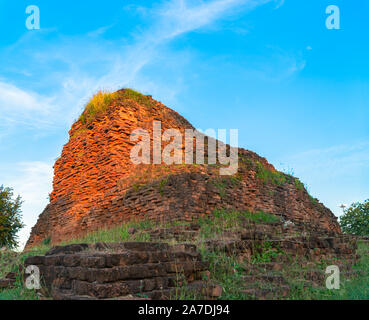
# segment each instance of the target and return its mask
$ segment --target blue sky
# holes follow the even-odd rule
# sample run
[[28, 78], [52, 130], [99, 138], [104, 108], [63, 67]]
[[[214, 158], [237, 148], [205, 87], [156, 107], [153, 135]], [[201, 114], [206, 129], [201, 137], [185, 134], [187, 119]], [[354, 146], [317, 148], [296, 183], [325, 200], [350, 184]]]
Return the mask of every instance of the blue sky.
[[[0, 0], [0, 183], [14, 188], [24, 199], [23, 211], [26, 227], [21, 233], [22, 242], [26, 241], [30, 229], [47, 203], [47, 197], [52, 185], [52, 166], [68, 139], [68, 130], [91, 95], [99, 89], [114, 90], [124, 87], [130, 87], [148, 94], [182, 114], [195, 126], [202, 129], [212, 128], [239, 129], [239, 145], [263, 155], [279, 169], [299, 177], [305, 182], [311, 194], [317, 197], [337, 215], [341, 213], [338, 204], [362, 201], [369, 197], [369, 63], [369, 1], [318, 0], [273, 0], [151, 1], [134, 0], [76, 1], [19, 1]], [[327, 6], [333, 4], [340, 8], [341, 30], [328, 30], [325, 25]], [[37, 5], [40, 10], [41, 30], [27, 30], [25, 8], [30, 5]]]

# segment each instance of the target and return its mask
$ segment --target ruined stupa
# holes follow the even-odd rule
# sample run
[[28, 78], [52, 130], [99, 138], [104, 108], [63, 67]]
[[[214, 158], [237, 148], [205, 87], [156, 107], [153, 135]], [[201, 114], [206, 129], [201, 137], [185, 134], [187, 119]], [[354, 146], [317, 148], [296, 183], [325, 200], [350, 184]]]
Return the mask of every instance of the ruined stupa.
[[132, 141], [132, 132], [139, 128], [146, 130], [152, 138], [153, 122], [160, 122], [162, 132], [168, 129], [179, 129], [183, 134], [186, 129], [193, 129], [192, 125], [178, 113], [152, 98], [129, 89], [123, 89], [111, 94], [100, 93], [104, 108], [98, 108], [93, 102], [88, 105], [82, 115], [73, 125], [69, 133], [69, 140], [54, 166], [53, 190], [50, 196], [50, 202], [40, 216], [32, 231], [26, 247], [33, 247], [48, 238], [53, 243], [77, 237], [98, 229], [113, 227], [131, 219], [151, 219], [160, 221], [175, 220], [191, 221], [201, 216], [208, 215], [216, 208], [224, 208], [254, 212], [261, 210], [278, 216], [285, 222], [324, 233], [340, 233], [339, 225], [333, 213], [317, 200], [311, 197], [298, 179], [278, 171], [265, 159], [250, 151], [242, 149], [238, 149], [238, 169], [233, 175], [219, 175], [219, 164], [172, 164], [133, 164], [130, 156], [132, 149], [138, 142]]

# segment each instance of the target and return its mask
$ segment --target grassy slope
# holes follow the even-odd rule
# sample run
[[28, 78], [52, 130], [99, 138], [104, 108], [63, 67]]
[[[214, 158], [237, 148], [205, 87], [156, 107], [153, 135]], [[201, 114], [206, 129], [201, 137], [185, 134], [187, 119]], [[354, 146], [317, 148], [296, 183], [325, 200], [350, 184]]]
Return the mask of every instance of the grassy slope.
[[[221, 299], [247, 299], [247, 296], [239, 292], [242, 285], [242, 277], [245, 265], [241, 264], [236, 256], [228, 256], [221, 252], [211, 252], [205, 249], [201, 244], [201, 240], [209, 238], [217, 238], [226, 230], [231, 230], [237, 228], [237, 223], [241, 217], [258, 222], [273, 222], [277, 218], [263, 212], [254, 213], [246, 212], [227, 212], [223, 210], [216, 210], [212, 217], [200, 219], [197, 223], [201, 225], [201, 234], [198, 243], [199, 249], [203, 255], [204, 259], [210, 262], [211, 279], [223, 287], [223, 294]], [[361, 275], [356, 279], [349, 281], [342, 279], [342, 285], [340, 290], [326, 290], [310, 288], [304, 288], [297, 286], [292, 292], [288, 299], [369, 299], [369, 244], [359, 243], [359, 254], [362, 256], [355, 268], [361, 271]], [[89, 234], [85, 237], [62, 243], [61, 245], [73, 243], [116, 242], [132, 241], [132, 236], [129, 232], [129, 228], [134, 228], [138, 231], [135, 235], [134, 241], [150, 241], [149, 234], [139, 231], [151, 228], [156, 226], [151, 222], [130, 222], [109, 230], [102, 230]], [[18, 278], [16, 288], [8, 290], [0, 291], [0, 300], [9, 299], [38, 299], [37, 295], [31, 291], [23, 289], [23, 280], [19, 274]], [[16, 271], [15, 266], [17, 264], [22, 264], [27, 256], [44, 254], [52, 246], [48, 245], [42, 245], [26, 253], [22, 253], [16, 258], [16, 264], [10, 265], [0, 270], [0, 278], [10, 271]], [[275, 252], [266, 247], [261, 255], [252, 257], [254, 263], [270, 261]], [[181, 299], [196, 299], [198, 297], [182, 292], [179, 297]], [[0, 257], [0, 265], [2, 265], [6, 258], [3, 253]], [[284, 271], [288, 274], [288, 268]]]
[[343, 276], [341, 276], [341, 282], [340, 289], [336, 290], [331, 290], [312, 288], [296, 288], [290, 297], [291, 299], [318, 300], [369, 300], [369, 243], [359, 242], [358, 245], [358, 252], [361, 257], [360, 259], [353, 269], [360, 272], [359, 276], [353, 279], [347, 279]]

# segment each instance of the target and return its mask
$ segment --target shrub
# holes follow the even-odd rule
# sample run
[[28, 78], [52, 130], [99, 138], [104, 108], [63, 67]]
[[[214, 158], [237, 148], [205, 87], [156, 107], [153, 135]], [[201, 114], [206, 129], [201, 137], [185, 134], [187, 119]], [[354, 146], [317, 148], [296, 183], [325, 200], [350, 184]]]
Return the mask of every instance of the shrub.
[[352, 204], [349, 208], [345, 210], [344, 215], [340, 219], [340, 224], [343, 232], [346, 233], [363, 236], [369, 236], [369, 199], [368, 199], [362, 203], [357, 202], [357, 203]]
[[0, 188], [0, 247], [15, 248], [17, 245], [17, 234], [20, 229], [24, 226], [21, 220], [20, 209], [22, 202], [20, 197], [13, 199], [13, 190], [10, 188], [6, 188], [1, 185]]
[[47, 246], [51, 244], [51, 239], [52, 238], [48, 237], [46, 238], [42, 241], [42, 245]]

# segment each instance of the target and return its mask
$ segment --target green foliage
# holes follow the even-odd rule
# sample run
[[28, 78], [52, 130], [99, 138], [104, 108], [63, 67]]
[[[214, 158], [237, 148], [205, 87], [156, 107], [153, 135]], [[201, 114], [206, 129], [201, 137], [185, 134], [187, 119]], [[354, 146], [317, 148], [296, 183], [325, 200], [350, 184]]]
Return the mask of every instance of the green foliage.
[[257, 223], [274, 223], [280, 221], [280, 219], [274, 215], [270, 214], [260, 210], [260, 211], [253, 213], [255, 212], [246, 211], [242, 213], [242, 216], [248, 219]]
[[51, 241], [51, 239], [52, 238], [49, 237], [45, 238], [42, 242], [42, 244], [46, 246], [49, 245], [50, 245]]
[[345, 210], [344, 215], [340, 219], [340, 224], [343, 232], [346, 233], [363, 236], [369, 236], [369, 199], [361, 203], [357, 202], [357, 203], [352, 204], [349, 208]]
[[265, 241], [262, 246], [261, 244], [254, 248], [256, 249], [254, 254], [251, 258], [251, 262], [252, 264], [261, 263], [266, 263], [273, 262], [276, 258], [284, 253], [279, 247], [275, 247], [271, 241]]
[[85, 110], [80, 117], [80, 122], [81, 120], [82, 124], [87, 125], [94, 121], [97, 116], [98, 115], [104, 112], [112, 102], [117, 96], [117, 93], [111, 93], [102, 91], [98, 91], [91, 99], [87, 105], [86, 104]]
[[84, 127], [79, 128], [78, 130], [74, 132], [73, 137], [77, 136], [87, 131], [86, 127], [91, 123], [100, 115], [104, 113], [113, 102], [112, 101], [129, 99], [134, 101], [141, 105], [151, 108], [154, 103], [148, 97], [134, 90], [130, 89], [125, 89], [121, 91], [117, 91], [112, 93], [100, 90], [92, 97], [85, 107], [84, 111], [79, 118]]
[[13, 199], [13, 190], [10, 188], [6, 188], [1, 185], [0, 188], [0, 247], [15, 248], [17, 244], [18, 237], [17, 236], [18, 231], [24, 226], [21, 219], [21, 206], [22, 202], [20, 197]]
[[203, 248], [200, 248], [201, 253], [205, 261], [209, 261], [210, 264], [209, 269], [211, 276], [211, 280], [213, 281], [222, 287], [222, 296], [219, 298], [222, 300], [243, 300], [247, 298], [246, 294], [242, 293], [240, 289], [244, 286], [244, 281], [242, 277], [244, 274], [244, 267], [239, 263], [236, 255], [228, 255], [227, 253], [220, 251], [209, 251]]
[[248, 169], [249, 170], [253, 168], [254, 168], [255, 165], [253, 160], [244, 155], [241, 155], [240, 153], [239, 157], [239, 161], [240, 165]]
[[168, 184], [169, 176], [168, 176], [164, 178], [160, 181], [159, 187], [159, 191], [162, 197], [164, 194], [164, 189], [167, 184]]
[[[300, 278], [295, 276], [289, 277], [297, 267], [301, 269], [301, 265], [286, 264], [282, 272], [291, 287], [291, 293], [284, 299], [369, 299], [369, 246], [365, 243], [359, 243], [359, 254], [361, 258], [353, 269], [360, 272], [357, 277], [348, 279], [342, 273], [341, 280], [341, 288], [337, 290], [328, 290], [324, 288], [316, 288], [308, 285]], [[209, 262], [210, 280], [220, 285], [223, 290], [221, 299], [249, 299], [248, 295], [242, 292], [245, 282], [243, 277], [247, 271], [247, 265], [235, 255], [221, 251], [210, 251], [199, 238], [198, 246], [204, 260]], [[216, 237], [221, 233], [238, 227], [241, 220], [248, 220], [258, 222], [274, 222], [280, 220], [276, 217], [262, 211], [254, 213], [247, 211], [242, 211], [219, 209], [214, 211], [213, 215], [200, 219], [201, 237]], [[145, 233], [146, 229], [158, 226], [158, 222], [142, 221], [133, 221], [112, 229], [101, 230], [91, 233], [84, 237], [67, 242], [70, 243], [117, 242], [126, 241], [150, 241], [150, 237]], [[0, 300], [24, 300], [38, 299], [37, 294], [32, 290], [26, 290], [23, 285], [23, 276], [21, 272], [17, 276], [16, 286], [14, 289], [0, 290]], [[265, 263], [273, 261], [280, 255], [285, 253], [280, 250], [279, 246], [271, 241], [264, 241], [263, 245], [259, 247], [257, 253], [252, 256], [251, 262], [258, 263]], [[2, 273], [4, 269], [0, 268], [0, 278], [4, 276], [4, 272], [16, 271], [15, 266], [22, 265], [27, 256], [44, 254], [51, 246], [44, 244], [37, 248], [32, 248], [32, 251], [23, 253], [16, 257], [16, 262]], [[203, 299], [198, 294], [186, 290], [182, 279], [178, 276], [178, 291], [173, 298], [178, 299]], [[314, 267], [324, 271], [326, 264], [322, 262]], [[132, 227], [138, 229], [134, 236], [127, 230]], [[3, 260], [0, 252], [0, 267]], [[184, 224], [178, 221], [172, 224]]]
[[[128, 233], [130, 228], [134, 228], [138, 230], [146, 229], [154, 226], [155, 224], [154, 222], [146, 220], [136, 222], [134, 221], [123, 224], [119, 226], [107, 229], [101, 229], [94, 232], [89, 233], [86, 235], [76, 239], [61, 243], [60, 245], [75, 243], [85, 243], [108, 242], [123, 242], [132, 240], [132, 234]], [[135, 236], [135, 241], [149, 241], [150, 239], [149, 235], [145, 233], [138, 233]]]
[[152, 102], [148, 97], [148, 96], [142, 94], [132, 89], [124, 89], [124, 90], [119, 92], [119, 99], [129, 99], [133, 100], [139, 104], [145, 106], [149, 108], [152, 107], [153, 103]]
[[226, 191], [227, 187], [230, 187], [235, 186], [239, 184], [242, 178], [243, 177], [237, 176], [228, 176], [224, 177], [219, 177], [211, 179], [207, 182], [215, 186], [218, 190], [218, 192], [221, 198], [225, 198], [227, 194], [226, 195]]
[[257, 162], [256, 175], [256, 177], [262, 180], [264, 184], [271, 183], [275, 184], [276, 185], [281, 185], [285, 183], [286, 182], [286, 178], [284, 174], [278, 171], [272, 171], [266, 168], [265, 168], [263, 164], [259, 162]]
[[256, 212], [231, 210], [227, 210], [222, 208], [223, 209], [216, 209], [210, 217], [199, 218], [198, 223], [201, 227], [201, 237], [206, 238], [212, 238], [216, 237], [220, 235], [226, 231], [235, 230], [239, 227], [240, 221], [246, 219], [258, 223], [264, 222], [269, 223], [279, 221], [279, 218], [268, 213], [262, 211]]
[[358, 253], [361, 258], [353, 267], [354, 271], [358, 272], [357, 276], [349, 279], [342, 275], [341, 278], [340, 289], [336, 290], [328, 290], [325, 288], [315, 288], [306, 286], [303, 282], [292, 284], [294, 286], [292, 291], [288, 298], [292, 300], [369, 300], [369, 246], [367, 243], [359, 242], [358, 247]]
[[317, 205], [319, 203], [318, 199], [315, 198], [309, 194], [309, 198], [311, 202], [315, 205]]
[[[39, 298], [35, 290], [30, 290], [25, 288], [24, 283], [24, 272], [19, 271], [25, 269], [24, 263], [27, 257], [41, 255], [45, 254], [49, 247], [44, 245], [37, 247], [31, 249], [33, 250], [18, 254], [15, 257], [13, 256], [12, 262], [7, 264], [6, 268], [0, 268], [0, 278], [3, 278], [9, 272], [14, 272], [16, 275], [16, 281], [13, 288], [2, 290], [0, 288], [0, 300], [38, 300]], [[0, 267], [5, 258], [4, 253], [0, 253]]]
[[11, 270], [15, 261], [17, 260], [18, 256], [19, 255], [15, 252], [10, 250], [3, 250], [1, 251], [0, 252], [0, 279], [4, 278]]
[[209, 183], [213, 184], [218, 190], [220, 197], [223, 198], [226, 196], [226, 187], [225, 183], [221, 180], [217, 179], [212, 179], [214, 180], [210, 180]]
[[304, 185], [298, 178], [294, 178], [296, 188], [301, 191], [305, 190], [305, 186]]

